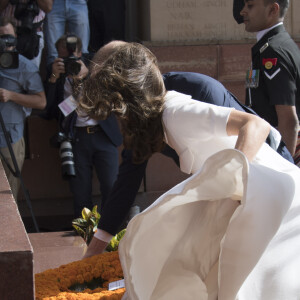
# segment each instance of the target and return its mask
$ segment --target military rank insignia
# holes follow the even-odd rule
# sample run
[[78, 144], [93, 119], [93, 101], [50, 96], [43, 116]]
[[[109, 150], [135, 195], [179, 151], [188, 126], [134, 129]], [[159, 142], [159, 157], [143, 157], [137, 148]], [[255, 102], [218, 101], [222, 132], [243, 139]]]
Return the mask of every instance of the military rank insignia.
[[263, 58], [262, 63], [264, 65], [265, 69], [269, 70], [274, 66], [276, 66], [277, 62], [277, 58]]
[[260, 53], [263, 53], [261, 52], [265, 51], [265, 48], [266, 50], [269, 46], [268, 42], [264, 44], [260, 49]]
[[257, 88], [259, 84], [259, 69], [253, 69], [251, 68], [247, 71], [246, 76], [246, 88]]
[[277, 64], [277, 58], [263, 58], [262, 61], [262, 65], [264, 66], [264, 70], [263, 72], [266, 77], [270, 80], [272, 80], [281, 70], [281, 69]]

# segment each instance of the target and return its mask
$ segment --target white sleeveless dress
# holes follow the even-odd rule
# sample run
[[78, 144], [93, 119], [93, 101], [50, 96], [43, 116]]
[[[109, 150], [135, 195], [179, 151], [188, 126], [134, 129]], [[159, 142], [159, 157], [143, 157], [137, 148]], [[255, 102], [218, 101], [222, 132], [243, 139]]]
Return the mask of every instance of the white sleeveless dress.
[[180, 158], [180, 166], [182, 171], [193, 175], [164, 194], [147, 209], [132, 219], [120, 244], [119, 253], [124, 273], [128, 300], [138, 300], [300, 300], [300, 169], [283, 158], [266, 144], [262, 146], [253, 162], [249, 163], [244, 154], [234, 148], [236, 137], [228, 137], [226, 133], [226, 125], [231, 109], [216, 106], [193, 100], [188, 96], [173, 91], [167, 93], [163, 121], [167, 143], [176, 150]]

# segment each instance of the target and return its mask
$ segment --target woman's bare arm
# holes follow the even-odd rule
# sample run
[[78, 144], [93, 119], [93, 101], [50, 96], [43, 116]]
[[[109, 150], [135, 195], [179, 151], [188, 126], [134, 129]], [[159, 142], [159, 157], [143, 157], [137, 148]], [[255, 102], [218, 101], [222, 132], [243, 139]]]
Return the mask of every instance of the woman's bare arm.
[[244, 153], [250, 162], [251, 162], [266, 139], [269, 133], [271, 128], [270, 124], [258, 116], [236, 110], [232, 110], [231, 114], [230, 114], [226, 129], [229, 136], [236, 135], [238, 136], [237, 143], [236, 141], [235, 149], [239, 150]]

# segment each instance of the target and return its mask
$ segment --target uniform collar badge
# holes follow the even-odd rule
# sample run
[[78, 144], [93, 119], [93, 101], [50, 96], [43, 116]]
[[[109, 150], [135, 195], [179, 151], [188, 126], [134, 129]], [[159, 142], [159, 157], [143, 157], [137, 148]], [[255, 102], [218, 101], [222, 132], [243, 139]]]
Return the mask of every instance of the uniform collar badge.
[[265, 69], [269, 70], [274, 66], [276, 66], [277, 62], [277, 58], [263, 58], [262, 63], [264, 65]]
[[267, 41], [260, 49], [259, 51], [260, 51], [261, 54], [266, 48], [268, 48], [269, 45]]

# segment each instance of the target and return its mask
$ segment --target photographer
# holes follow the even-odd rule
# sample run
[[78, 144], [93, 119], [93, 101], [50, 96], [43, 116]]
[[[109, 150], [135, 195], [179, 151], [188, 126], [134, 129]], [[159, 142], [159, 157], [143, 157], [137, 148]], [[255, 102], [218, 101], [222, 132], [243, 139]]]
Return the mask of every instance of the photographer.
[[[93, 207], [92, 196], [92, 185], [93, 169], [95, 169], [100, 185], [101, 197], [101, 204], [97, 206], [101, 210], [110, 192], [117, 175], [118, 169], [118, 151], [117, 147], [122, 143], [122, 139], [115, 116], [111, 115], [106, 121], [98, 121], [90, 119], [76, 111], [77, 98], [80, 93], [82, 80], [86, 78], [89, 72], [83, 60], [81, 50], [82, 45], [81, 39], [73, 35], [63, 35], [55, 44], [59, 56], [54, 61], [51, 67], [51, 75], [46, 83], [47, 107], [47, 119], [57, 118], [59, 125], [59, 131], [57, 139], [53, 142], [59, 143], [62, 160], [62, 166], [63, 176], [69, 179], [70, 189], [74, 197], [74, 217], [80, 217], [82, 208], [86, 207], [91, 209]], [[64, 144], [68, 145], [69, 159], [66, 163], [62, 154]], [[64, 103], [64, 107], [71, 108], [64, 115], [57, 105]], [[71, 156], [73, 151], [74, 160], [70, 159]], [[73, 162], [75, 169], [71, 168]]]
[[[25, 153], [25, 147], [23, 135], [24, 129], [24, 123], [26, 116], [30, 114], [31, 108], [40, 109], [44, 109], [46, 105], [46, 100], [43, 87], [38, 68], [30, 61], [21, 55], [18, 55], [18, 67], [6, 69], [0, 66], [0, 109], [6, 128], [10, 135], [12, 147], [15, 154], [19, 169], [22, 169]], [[15, 30], [13, 21], [6, 17], [0, 17], [0, 39], [7, 44], [7, 40], [12, 40], [16, 38]], [[15, 199], [17, 199], [17, 194], [19, 187], [19, 181], [8, 168], [6, 164], [3, 165]], [[3, 130], [0, 128], [0, 150], [6, 160], [12, 167], [12, 160], [4, 134]], [[10, 44], [4, 50], [8, 52], [13, 50], [14, 46]]]
[[45, 18], [45, 14], [50, 12], [52, 10], [53, 0], [1, 0], [0, 7], [0, 16], [4, 16], [9, 17], [15, 21], [17, 26], [18, 45], [17, 46], [18, 51], [24, 56], [31, 60], [39, 67], [40, 66], [42, 51], [44, 47], [44, 43], [43, 24]]
[[58, 55], [57, 51], [55, 47], [55, 43], [59, 38], [61, 36], [67, 32], [74, 34], [80, 38], [82, 42], [82, 53], [88, 53], [88, 46], [90, 37], [89, 20], [88, 13], [87, 0], [59, 0], [53, 2], [53, 7], [50, 13], [47, 14], [45, 21], [45, 25], [44, 30], [47, 49], [47, 55], [46, 60], [47, 66], [51, 64]]

